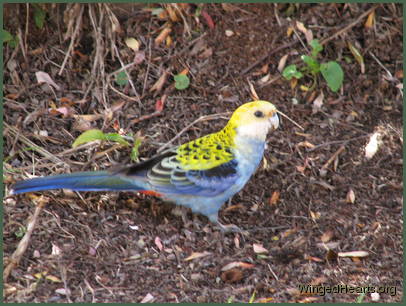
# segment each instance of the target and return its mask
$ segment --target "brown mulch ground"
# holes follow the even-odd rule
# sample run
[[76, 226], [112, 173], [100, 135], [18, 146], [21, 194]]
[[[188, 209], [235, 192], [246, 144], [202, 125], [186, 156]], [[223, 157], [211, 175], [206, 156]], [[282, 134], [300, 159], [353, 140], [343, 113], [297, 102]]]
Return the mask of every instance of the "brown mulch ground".
[[[3, 239], [4, 267], [9, 267], [4, 292], [5, 302], [138, 302], [149, 299], [155, 302], [260, 302], [350, 302], [361, 301], [400, 302], [403, 296], [402, 135], [403, 25], [402, 5], [398, 4], [378, 4], [372, 15], [360, 16], [375, 6], [371, 4], [260, 4], [159, 6], [178, 18], [153, 15], [142, 5], [77, 5], [55, 4], [41, 7], [47, 14], [42, 30], [34, 22], [36, 9], [32, 4], [27, 18], [27, 4], [5, 5], [4, 28], [20, 37], [17, 49], [4, 44], [4, 160], [3, 165], [5, 190]], [[261, 99], [272, 101], [280, 110], [304, 127], [304, 132], [284, 118], [281, 128], [270, 135], [264, 162], [247, 185], [220, 213], [222, 223], [233, 223], [250, 231], [249, 237], [233, 233], [221, 234], [204, 216], [188, 214], [193, 223], [184, 224], [181, 217], [172, 214], [173, 206], [154, 198], [127, 193], [72, 193], [57, 191], [7, 197], [11, 182], [31, 176], [107, 168], [116, 164], [130, 162], [130, 148], [107, 143], [71, 150], [72, 142], [86, 129], [99, 128], [106, 132], [138, 133], [143, 139], [139, 151], [140, 159], [150, 156], [192, 122], [204, 115], [233, 111], [238, 105], [251, 100], [250, 81]], [[277, 71], [280, 59], [288, 53], [287, 65], [305, 54], [306, 36], [298, 29], [288, 37], [287, 30], [299, 20], [321, 41], [328, 39], [319, 59], [339, 61], [345, 73], [343, 88], [334, 94], [321, 79], [312, 93], [301, 90], [299, 85], [309, 85], [311, 81], [303, 78], [294, 89]], [[300, 292], [300, 285], [351, 286], [370, 286], [388, 291], [378, 294], [350, 292], [318, 294]], [[199, 121], [173, 142], [178, 144], [220, 129], [227, 121], [218, 119]], [[36, 208], [46, 203], [35, 226], [17, 265], [11, 267], [12, 257], [27, 229]], [[132, 62], [128, 69], [133, 85], [119, 86], [109, 74]], [[184, 91], [174, 89], [172, 76], [187, 68], [191, 85]], [[372, 159], [365, 158], [365, 147], [375, 131], [378, 135], [378, 148]], [[46, 72], [60, 88], [38, 83], [35, 74], [38, 70]], [[364, 74], [348, 48], [348, 41], [362, 53], [365, 64]], [[127, 37], [135, 37], [141, 44], [139, 52], [132, 51], [124, 42]], [[154, 42], [170, 22], [170, 39], [158, 45]], [[313, 102], [322, 91], [324, 95], [322, 109], [314, 109]], [[168, 78], [155, 90], [151, 90], [166, 70]], [[163, 111], [155, 115], [157, 101], [164, 99]], [[364, 251], [345, 258], [341, 252]], [[257, 253], [258, 244], [266, 249], [265, 253]], [[373, 19], [372, 27], [365, 26], [368, 17]], [[224, 266], [235, 263], [231, 270]]]

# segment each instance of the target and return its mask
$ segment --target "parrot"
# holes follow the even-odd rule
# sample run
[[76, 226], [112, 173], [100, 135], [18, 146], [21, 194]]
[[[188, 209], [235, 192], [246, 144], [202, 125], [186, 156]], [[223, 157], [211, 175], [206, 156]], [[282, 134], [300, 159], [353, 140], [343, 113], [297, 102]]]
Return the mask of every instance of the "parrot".
[[266, 146], [266, 140], [268, 132], [277, 129], [279, 125], [279, 119], [276, 108], [270, 101], [256, 100], [241, 105], [234, 111], [225, 127], [219, 131], [168, 149], [144, 161], [137, 163], [109, 170], [80, 172], [33, 178], [16, 182], [11, 188], [11, 194], [18, 194], [45, 190], [60, 189], [69, 189], [75, 191], [131, 191], [156, 196], [166, 201], [190, 208], [192, 212], [202, 214], [223, 231], [241, 231], [238, 227], [232, 224], [227, 225], [219, 222], [218, 213], [223, 204], [243, 188], [258, 167], [263, 157]]

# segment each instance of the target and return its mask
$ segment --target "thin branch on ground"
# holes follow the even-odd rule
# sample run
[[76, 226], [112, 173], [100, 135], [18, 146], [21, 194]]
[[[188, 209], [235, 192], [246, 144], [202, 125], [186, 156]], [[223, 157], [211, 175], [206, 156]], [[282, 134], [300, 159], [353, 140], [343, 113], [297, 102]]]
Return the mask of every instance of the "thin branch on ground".
[[43, 208], [47, 203], [47, 198], [41, 196], [38, 200], [37, 206], [36, 206], [34, 214], [29, 220], [27, 224], [27, 230], [23, 237], [20, 241], [16, 249], [10, 258], [8, 264], [4, 270], [3, 275], [3, 281], [6, 283], [9, 276], [11, 272], [15, 267], [19, 265], [21, 259], [28, 247], [30, 240], [32, 234], [37, 224], [39, 215]]
[[58, 73], [58, 75], [62, 75], [64, 69], [68, 59], [72, 53], [74, 45], [75, 40], [79, 32], [79, 31], [81, 24], [84, 8], [84, 6], [82, 5], [78, 16], [76, 20], [76, 26], [74, 31], [71, 37], [70, 45], [69, 46], [62, 64], [60, 69]]
[[382, 4], [378, 4], [373, 6], [372, 7], [363, 13], [356, 19], [352, 22], [335, 33], [331, 36], [325, 39], [320, 42], [323, 46], [324, 45], [328, 42], [332, 40], [338, 36], [346, 32], [362, 21], [362, 19], [366, 17], [367, 16], [378, 7]]
[[31, 141], [23, 135], [15, 128], [5, 122], [3, 123], [5, 127], [5, 128], [9, 130], [12, 135], [20, 140], [21, 142], [30, 147], [35, 151], [46, 158], [47, 158], [55, 163], [59, 164], [59, 163], [64, 165], [65, 167], [69, 167], [69, 165], [65, 162], [58, 158], [53, 154], [46, 150], [40, 147]]

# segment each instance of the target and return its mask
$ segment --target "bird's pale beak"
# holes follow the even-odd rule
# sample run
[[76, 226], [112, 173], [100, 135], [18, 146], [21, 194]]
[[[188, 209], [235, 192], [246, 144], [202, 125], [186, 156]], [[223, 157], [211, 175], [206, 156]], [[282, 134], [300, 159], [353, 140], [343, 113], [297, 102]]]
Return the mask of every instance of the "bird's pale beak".
[[276, 113], [271, 117], [269, 119], [270, 124], [271, 122], [271, 126], [273, 129], [277, 129], [279, 125], [279, 119], [277, 113]]

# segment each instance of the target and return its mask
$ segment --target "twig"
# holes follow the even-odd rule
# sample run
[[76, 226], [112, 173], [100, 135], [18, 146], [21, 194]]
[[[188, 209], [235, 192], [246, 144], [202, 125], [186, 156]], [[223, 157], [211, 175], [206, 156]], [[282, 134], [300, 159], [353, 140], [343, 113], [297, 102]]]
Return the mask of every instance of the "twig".
[[325, 39], [320, 42], [323, 46], [324, 45], [331, 40], [342, 34], [350, 29], [359, 23], [362, 19], [368, 15], [377, 8], [380, 4], [376, 5], [375, 5], [363, 13], [355, 20], [331, 36]]
[[180, 51], [172, 55], [164, 61], [166, 62], [171, 59], [175, 57], [179, 56], [186, 52], [196, 43], [207, 35], [207, 32], [205, 33], [188, 43], [189, 44]]
[[76, 25], [74, 32], [72, 35], [69, 47], [62, 64], [60, 69], [58, 73], [58, 75], [62, 75], [62, 73], [67, 62], [68, 58], [71, 54], [74, 46], [74, 42], [77, 35], [79, 31], [81, 24], [82, 17], [84, 8], [84, 6], [82, 5], [78, 16], [76, 22], [77, 22]]
[[301, 129], [303, 132], [304, 130], [304, 128], [300, 125], [297, 123], [292, 119], [285, 114], [278, 110], [277, 109], [277, 113], [281, 114], [282, 116], [286, 118], [290, 121], [295, 125]]
[[277, 281], [279, 281], [279, 279], [271, 267], [269, 263], [268, 266], [268, 267], [270, 271]]
[[388, 76], [388, 79], [391, 81], [396, 81], [394, 82], [399, 81], [395, 78], [394, 78], [392, 74], [380, 61], [370, 50], [369, 53], [372, 57], [378, 64], [379, 66], [385, 70]]
[[157, 153], [161, 152], [168, 147], [185, 132], [191, 127], [195, 124], [201, 121], [212, 120], [220, 118], [223, 116], [230, 115], [230, 112], [225, 112], [223, 113], [215, 114], [203, 116], [200, 117], [188, 125], [184, 128], [174, 137], [164, 145], [157, 150]]
[[[142, 105], [140, 97], [138, 94], [133, 82], [130, 75], [129, 74], [126, 68], [123, 67], [125, 66], [121, 59], [119, 52], [116, 45], [114, 45], [114, 49], [121, 65], [127, 76], [128, 80], [129, 83], [133, 90], [134, 94], [135, 95], [137, 99], [139, 104]], [[132, 65], [130, 66], [132, 66], [136, 63], [131, 63]]]
[[6, 282], [11, 272], [19, 263], [27, 248], [29, 244], [30, 239], [33, 232], [37, 223], [39, 215], [45, 205], [46, 205], [47, 201], [45, 197], [41, 196], [38, 201], [38, 203], [35, 209], [34, 215], [29, 219], [27, 226], [27, 230], [24, 236], [19, 243], [16, 249], [10, 258], [10, 261], [4, 270], [3, 275], [3, 281]]
[[155, 117], [162, 115], [162, 111], [156, 111], [150, 114], [144, 115], [138, 118], [134, 119], [130, 121], [130, 125], [136, 124], [142, 121]]
[[[331, 40], [342, 34], [350, 29], [356, 25], [365, 17], [377, 8], [380, 4], [376, 5], [375, 5], [368, 10], [362, 14], [355, 20], [329, 37], [319, 42], [323, 45], [324, 45]], [[273, 50], [269, 53], [265, 55], [245, 69], [241, 72], [241, 75], [244, 75], [256, 66], [267, 59], [270, 56], [286, 48], [288, 48], [294, 45], [300, 41], [294, 41], [289, 43], [288, 43], [277, 48]]]
[[328, 167], [337, 157], [339, 154], [345, 150], [345, 146], [344, 144], [340, 146], [340, 147], [320, 169], [320, 173], [323, 173]]
[[328, 142], [317, 145], [314, 147], [308, 150], [308, 152], [311, 152], [322, 147], [329, 146], [329, 145], [342, 144], [344, 145], [355, 140], [358, 140], [364, 138], [370, 137], [371, 134], [366, 134], [368, 135], [364, 135], [357, 137], [346, 140], [340, 140]]
[[23, 135], [19, 133], [17, 129], [4, 122], [4, 126], [10, 130], [14, 137], [18, 137], [21, 142], [31, 147], [37, 152], [43, 156], [47, 158], [57, 164], [61, 163], [63, 165], [68, 167], [69, 165], [60, 159], [56, 157], [55, 156], [55, 155], [44, 149], [40, 147], [31, 141]]
[[[146, 87], [149, 74], [150, 67], [151, 63], [151, 57], [152, 51], [151, 49], [152, 39], [149, 39], [148, 46], [148, 54], [147, 67], [145, 76], [144, 80], [143, 87], [141, 95], [144, 96]], [[148, 28], [148, 33], [150, 33], [151, 23], [152, 23], [152, 19], [151, 17], [150, 22]]]
[[137, 99], [129, 96], [121, 92], [112, 86], [110, 80], [108, 84], [110, 88], [111, 89], [118, 94], [123, 97], [131, 101], [139, 102], [140, 100]]

